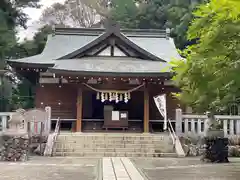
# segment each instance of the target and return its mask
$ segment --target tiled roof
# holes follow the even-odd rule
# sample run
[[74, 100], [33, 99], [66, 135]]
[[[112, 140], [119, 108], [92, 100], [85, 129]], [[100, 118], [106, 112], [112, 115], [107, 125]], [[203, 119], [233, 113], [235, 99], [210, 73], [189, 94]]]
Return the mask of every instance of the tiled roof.
[[[76, 29], [72, 28], [68, 29], [60, 29], [62, 28], [56, 30], [55, 35], [49, 35], [45, 48], [41, 54], [34, 56], [21, 59], [9, 60], [11, 62], [21, 63], [36, 64], [55, 64], [55, 67], [61, 68], [64, 66], [69, 68], [66, 69], [75, 68], [81, 70], [90, 71], [91, 67], [95, 71], [108, 71], [110, 70], [115, 72], [117, 71], [122, 72], [126, 71], [137, 72], [159, 72], [161, 68], [167, 66], [167, 63], [159, 62], [153, 62], [145, 60], [130, 58], [128, 56], [127, 60], [122, 58], [106, 58], [98, 59], [94, 58], [88, 59], [84, 58], [76, 60], [56, 60], [85, 46], [103, 34], [104, 34], [104, 29]], [[167, 62], [171, 61], [174, 58], [181, 58], [176, 49], [173, 40], [170, 38], [166, 37], [166, 32], [164, 35], [164, 31], [156, 30], [121, 30], [121, 33], [125, 36], [132, 42], [144, 50]], [[126, 64], [124, 68], [123, 68], [122, 64]], [[65, 63], [70, 61], [72, 64]], [[80, 60], [82, 63], [77, 64]], [[121, 67], [118, 65], [121, 64]]]
[[86, 57], [88, 58], [74, 59], [60, 60], [56, 61], [55, 66], [50, 69], [57, 70], [69, 71], [82, 72], [96, 72], [117, 73], [157, 73], [168, 72], [170, 71], [170, 67], [168, 63], [157, 61], [152, 61], [139, 59], [135, 58], [125, 57]]

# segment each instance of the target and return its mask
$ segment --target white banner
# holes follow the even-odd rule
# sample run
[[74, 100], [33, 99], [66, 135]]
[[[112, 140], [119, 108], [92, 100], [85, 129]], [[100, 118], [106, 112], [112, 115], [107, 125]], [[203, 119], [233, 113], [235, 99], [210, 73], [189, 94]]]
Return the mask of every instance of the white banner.
[[166, 101], [166, 94], [162, 94], [164, 95], [159, 95], [154, 97], [154, 100], [157, 107], [161, 115], [163, 116], [164, 120], [164, 130], [167, 130], [167, 116]]

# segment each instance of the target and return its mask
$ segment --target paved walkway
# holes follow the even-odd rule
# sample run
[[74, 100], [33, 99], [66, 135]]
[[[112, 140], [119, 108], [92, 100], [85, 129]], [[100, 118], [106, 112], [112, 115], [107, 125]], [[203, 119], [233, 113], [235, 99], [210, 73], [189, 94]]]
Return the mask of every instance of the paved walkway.
[[144, 178], [142, 176], [132, 163], [129, 158], [118, 158], [114, 157], [116, 158], [103, 158], [102, 164], [103, 174], [103, 180], [144, 180]]
[[203, 163], [197, 158], [122, 158], [88, 158], [66, 157], [33, 157], [31, 160], [23, 163], [15, 162], [0, 162], [0, 180], [78, 180], [239, 180], [240, 174], [240, 159], [235, 158], [231, 159], [229, 164], [207, 164]]

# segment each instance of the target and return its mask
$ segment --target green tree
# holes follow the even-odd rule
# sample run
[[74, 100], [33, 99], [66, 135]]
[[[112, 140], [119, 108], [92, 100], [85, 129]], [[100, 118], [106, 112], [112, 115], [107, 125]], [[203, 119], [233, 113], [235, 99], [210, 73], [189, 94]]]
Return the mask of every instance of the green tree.
[[[16, 33], [16, 28], [18, 27], [22, 27], [26, 28], [26, 23], [28, 19], [27, 15], [23, 13], [23, 9], [27, 7], [39, 7], [38, 2], [40, 0], [2, 0], [0, 3], [0, 70], [4, 69], [5, 65], [4, 61], [8, 58], [16, 56], [12, 50], [13, 50], [17, 42]], [[6, 111], [7, 109], [9, 96], [11, 92], [12, 86], [6, 78], [3, 78], [0, 85], [0, 111]]]
[[[33, 56], [42, 53], [43, 50], [45, 46], [47, 40], [47, 36], [51, 33], [52, 33], [52, 28], [49, 26], [45, 26], [41, 28], [40, 28], [36, 34], [34, 36], [32, 40], [26, 40], [19, 44], [17, 44], [13, 50], [16, 58], [22, 58], [30, 56]], [[26, 109], [34, 107], [34, 99], [32, 91], [33, 91], [33, 85], [26, 79], [22, 79], [22, 81], [18, 84], [17, 88], [14, 89], [12, 93], [12, 97], [10, 100], [11, 107], [14, 109], [19, 108], [26, 108]]]
[[85, 4], [96, 10], [98, 14], [104, 17], [110, 17], [116, 20], [120, 24], [122, 28], [148, 29], [160, 29], [171, 28], [171, 36], [174, 38], [177, 48], [182, 49], [191, 44], [195, 43], [195, 40], [189, 42], [186, 37], [186, 33], [191, 22], [193, 17], [192, 14], [198, 4], [210, 1], [208, 0], [111, 0], [112, 8], [110, 12], [106, 7], [106, 0], [80, 0]]
[[188, 45], [193, 43], [196, 41], [188, 41], [186, 37], [186, 33], [193, 17], [192, 13], [198, 4], [205, 2], [207, 0], [149, 0], [145, 1], [137, 0], [139, 1], [133, 0], [113, 0], [113, 9], [111, 13], [112, 17], [120, 23], [121, 27], [126, 28], [149, 29], [160, 29], [171, 28], [171, 35], [174, 39], [177, 47], [180, 49], [184, 49]]
[[2, 0], [0, 3], [0, 60], [3, 67], [3, 61], [7, 56], [11, 56], [11, 50], [15, 45], [17, 40], [16, 37], [16, 27], [19, 26], [26, 28], [26, 24], [28, 19], [28, 17], [23, 11], [24, 8], [29, 7], [39, 7], [39, 3], [38, 5], [39, 0], [11, 0], [13, 1], [6, 0]]
[[174, 79], [181, 89], [180, 99], [190, 106], [194, 107], [196, 111], [202, 112], [207, 110], [216, 111], [226, 111], [229, 103], [235, 102], [239, 101], [240, 95], [240, 89], [239, 91], [240, 83], [239, 75], [240, 69], [240, 2], [237, 0], [211, 0], [209, 3], [201, 5], [194, 13], [195, 18], [189, 28], [188, 35], [189, 40], [197, 40], [197, 43], [187, 48], [183, 53], [187, 60], [174, 62], [176, 66], [175, 66], [174, 70], [177, 74]]
[[149, 29], [158, 29], [166, 27], [167, 17], [167, 10], [170, 0], [153, 0], [143, 1], [137, 0], [139, 1], [133, 0], [113, 0], [113, 7], [111, 13], [112, 18], [119, 22], [122, 28], [128, 28]]
[[34, 38], [30, 40], [26, 39], [22, 42], [17, 44], [13, 50], [12, 51], [14, 55], [15, 53], [16, 58], [21, 58], [25, 57], [32, 56], [42, 53], [43, 50], [45, 46], [47, 39], [48, 35], [52, 33], [52, 27], [51, 27], [47, 25], [43, 27], [42, 27], [39, 29], [38, 30], [33, 37]]
[[184, 49], [189, 45], [196, 43], [195, 39], [191, 40], [187, 39], [187, 32], [192, 20], [193, 20], [193, 12], [197, 7], [200, 3], [201, 4], [208, 2], [210, 0], [172, 0], [170, 4], [168, 5], [167, 10], [167, 25], [171, 30], [171, 35], [174, 39], [177, 47], [180, 49]]

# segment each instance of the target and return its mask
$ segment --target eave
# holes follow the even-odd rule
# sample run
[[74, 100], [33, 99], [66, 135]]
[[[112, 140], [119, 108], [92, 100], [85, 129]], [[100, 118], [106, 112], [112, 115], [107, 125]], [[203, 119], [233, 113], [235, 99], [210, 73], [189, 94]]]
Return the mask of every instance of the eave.
[[159, 77], [170, 78], [174, 75], [173, 74], [172, 72], [160, 72], [152, 73], [154, 72], [148, 73], [139, 73], [123, 72], [125, 73], [119, 72], [105, 72], [87, 71], [77, 71], [61, 70], [57, 69], [49, 68], [49, 72], [59, 75], [76, 76], [92, 76], [107, 77], [105, 76], [112, 77], [150, 77], [155, 78]]
[[40, 69], [38, 68], [43, 69], [48, 69], [49, 67], [53, 67], [54, 65], [54, 63], [44, 63], [38, 64], [40, 63], [31, 63], [23, 62], [11, 61], [7, 61], [7, 63], [11, 66], [15, 68], [35, 68]]

